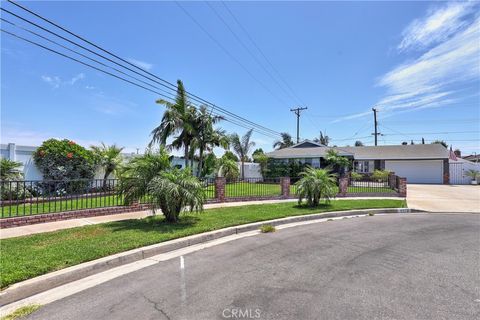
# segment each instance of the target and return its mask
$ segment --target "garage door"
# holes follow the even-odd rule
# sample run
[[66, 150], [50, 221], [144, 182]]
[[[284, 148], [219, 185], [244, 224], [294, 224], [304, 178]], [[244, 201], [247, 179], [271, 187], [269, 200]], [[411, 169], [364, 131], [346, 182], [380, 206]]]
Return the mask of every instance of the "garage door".
[[412, 161], [385, 161], [385, 169], [394, 172], [398, 176], [407, 178], [407, 183], [424, 183], [439, 184], [443, 183], [443, 160], [414, 160]]

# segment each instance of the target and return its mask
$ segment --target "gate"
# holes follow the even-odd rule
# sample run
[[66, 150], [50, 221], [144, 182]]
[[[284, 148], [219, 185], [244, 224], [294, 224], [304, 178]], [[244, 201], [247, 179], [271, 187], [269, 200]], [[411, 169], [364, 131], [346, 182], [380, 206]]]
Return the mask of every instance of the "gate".
[[464, 160], [462, 161], [449, 162], [449, 166], [450, 184], [470, 184], [471, 178], [464, 174], [469, 170], [475, 170], [480, 171], [480, 163], [475, 163], [468, 161]]

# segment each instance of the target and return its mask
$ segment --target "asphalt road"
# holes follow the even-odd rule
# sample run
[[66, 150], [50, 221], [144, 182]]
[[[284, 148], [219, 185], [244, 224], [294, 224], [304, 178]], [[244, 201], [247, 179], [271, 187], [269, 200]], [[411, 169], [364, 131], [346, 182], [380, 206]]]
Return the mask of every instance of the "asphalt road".
[[476, 214], [402, 214], [391, 215], [346, 219], [284, 229], [271, 234], [263, 234], [230, 242], [184, 256], [184, 270], [178, 257], [123, 276], [42, 307], [27, 319], [137, 319], [369, 319], [480, 319], [480, 215]]

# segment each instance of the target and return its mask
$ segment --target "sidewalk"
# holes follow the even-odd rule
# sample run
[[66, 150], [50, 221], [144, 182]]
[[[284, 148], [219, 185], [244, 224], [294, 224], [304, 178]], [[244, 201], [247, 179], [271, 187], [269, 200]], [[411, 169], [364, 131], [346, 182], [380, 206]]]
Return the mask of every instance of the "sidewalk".
[[[125, 213], [84, 218], [74, 219], [29, 225], [12, 228], [0, 229], [0, 239], [3, 239], [53, 231], [83, 226], [108, 222], [132, 219], [140, 219], [152, 215], [151, 210]], [[230, 202], [207, 204], [203, 207], [206, 209], [241, 206], [248, 205], [264, 204], [279, 203], [297, 201], [297, 199], [287, 199], [285, 200], [268, 200], [252, 201]], [[351, 198], [336, 198], [339, 200], [347, 200], [387, 199], [403, 199], [398, 197], [353, 197]], [[161, 214], [160, 212], [156, 214]]]

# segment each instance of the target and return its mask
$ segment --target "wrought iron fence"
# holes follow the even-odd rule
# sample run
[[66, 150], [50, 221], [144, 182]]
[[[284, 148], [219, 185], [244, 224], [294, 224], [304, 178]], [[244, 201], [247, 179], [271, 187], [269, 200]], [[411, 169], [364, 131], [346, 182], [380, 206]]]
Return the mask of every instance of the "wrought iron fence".
[[202, 183], [207, 200], [207, 201], [215, 198], [215, 179], [213, 178], [203, 178], [199, 180]]
[[362, 175], [361, 179], [349, 179], [349, 185], [348, 183], [347, 193], [360, 194], [374, 194], [394, 193], [396, 192], [392, 186], [391, 187], [390, 181], [388, 176], [384, 177], [377, 178], [367, 175]]
[[243, 179], [228, 179], [225, 188], [225, 197], [228, 198], [247, 198], [245, 197], [254, 198], [271, 197], [280, 196], [281, 194], [280, 178], [247, 178]]

